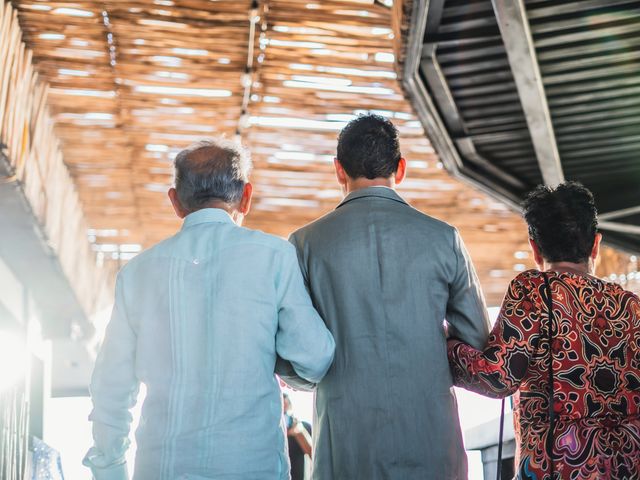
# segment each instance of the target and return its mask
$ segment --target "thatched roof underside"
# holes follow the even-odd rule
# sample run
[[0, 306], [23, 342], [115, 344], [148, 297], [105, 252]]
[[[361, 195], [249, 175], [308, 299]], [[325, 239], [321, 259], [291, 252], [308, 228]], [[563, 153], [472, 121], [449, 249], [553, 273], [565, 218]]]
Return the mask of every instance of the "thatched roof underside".
[[[490, 303], [498, 303], [513, 272], [529, 266], [524, 223], [503, 205], [447, 176], [403, 94], [395, 73], [393, 53], [392, 10], [382, 2], [363, 0], [274, 0], [261, 2], [252, 14], [252, 1], [154, 0], [108, 2], [15, 0], [26, 43], [33, 49], [35, 65], [51, 86], [49, 100], [66, 162], [77, 185], [90, 228], [90, 239], [107, 258], [126, 257], [174, 233], [179, 225], [164, 194], [172, 181], [172, 158], [178, 150], [197, 140], [215, 135], [240, 136], [251, 151], [254, 162], [255, 201], [246, 225], [283, 236], [332, 209], [342, 197], [333, 177], [332, 161], [338, 130], [358, 112], [373, 110], [390, 117], [402, 132], [402, 150], [409, 162], [410, 176], [399, 190], [418, 209], [458, 226], [470, 250]], [[252, 55], [249, 48], [252, 17], [256, 20]]]

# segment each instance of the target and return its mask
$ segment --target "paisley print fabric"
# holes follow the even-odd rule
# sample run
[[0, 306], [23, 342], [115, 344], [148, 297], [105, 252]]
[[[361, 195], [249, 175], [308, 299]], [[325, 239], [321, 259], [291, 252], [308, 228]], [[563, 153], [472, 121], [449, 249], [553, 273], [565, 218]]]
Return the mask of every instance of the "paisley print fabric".
[[[556, 420], [553, 454], [557, 479], [601, 480], [605, 479], [640, 480], [640, 299], [617, 285], [593, 277], [574, 274], [549, 272], [554, 311], [554, 337], [552, 341], [554, 380], [554, 409]], [[500, 398], [514, 394], [514, 422], [517, 446], [516, 461], [516, 479], [550, 480], [545, 444], [549, 429], [548, 406], [548, 369], [549, 363], [548, 318], [544, 277], [540, 272], [532, 270], [521, 274], [512, 281], [486, 348], [482, 352], [460, 342], [449, 342], [449, 358], [456, 385], [487, 396]]]

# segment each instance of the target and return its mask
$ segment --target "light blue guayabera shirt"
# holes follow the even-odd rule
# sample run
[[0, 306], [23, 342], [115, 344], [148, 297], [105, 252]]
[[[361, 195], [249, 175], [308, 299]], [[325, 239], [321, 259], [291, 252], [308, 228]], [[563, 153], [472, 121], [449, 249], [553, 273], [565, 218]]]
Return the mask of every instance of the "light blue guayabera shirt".
[[294, 247], [282, 239], [236, 226], [225, 210], [205, 208], [187, 216], [179, 233], [136, 257], [121, 270], [116, 283], [115, 306], [93, 374], [91, 388], [94, 409], [91, 414], [95, 444], [84, 459], [97, 479], [121, 480], [128, 477], [125, 462], [131, 415], [141, 381], [147, 390], [137, 435], [137, 452], [134, 473], [135, 480], [211, 479], [240, 480], [289, 478], [280, 388], [274, 373], [276, 358], [312, 384], [321, 380], [332, 362], [335, 342], [311, 304], [300, 273]]

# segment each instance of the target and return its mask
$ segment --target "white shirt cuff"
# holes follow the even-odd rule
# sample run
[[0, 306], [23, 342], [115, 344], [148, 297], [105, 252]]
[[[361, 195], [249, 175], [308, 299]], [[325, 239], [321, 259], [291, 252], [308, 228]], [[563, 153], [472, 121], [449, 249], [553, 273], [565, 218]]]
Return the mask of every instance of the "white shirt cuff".
[[87, 453], [83, 460], [83, 464], [91, 469], [94, 480], [129, 480], [127, 465], [125, 459], [121, 457], [117, 459], [109, 459], [94, 447], [92, 447]]

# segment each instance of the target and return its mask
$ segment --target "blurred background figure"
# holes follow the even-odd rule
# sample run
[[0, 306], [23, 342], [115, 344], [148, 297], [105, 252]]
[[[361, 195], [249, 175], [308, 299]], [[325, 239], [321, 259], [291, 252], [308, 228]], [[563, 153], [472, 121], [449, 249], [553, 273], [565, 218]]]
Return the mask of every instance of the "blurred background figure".
[[310, 461], [312, 454], [311, 424], [305, 421], [298, 420], [294, 415], [291, 399], [287, 393], [283, 393], [283, 411], [285, 424], [287, 431], [288, 449], [291, 467], [291, 480], [304, 480], [308, 478], [305, 474], [307, 470], [307, 457]]

